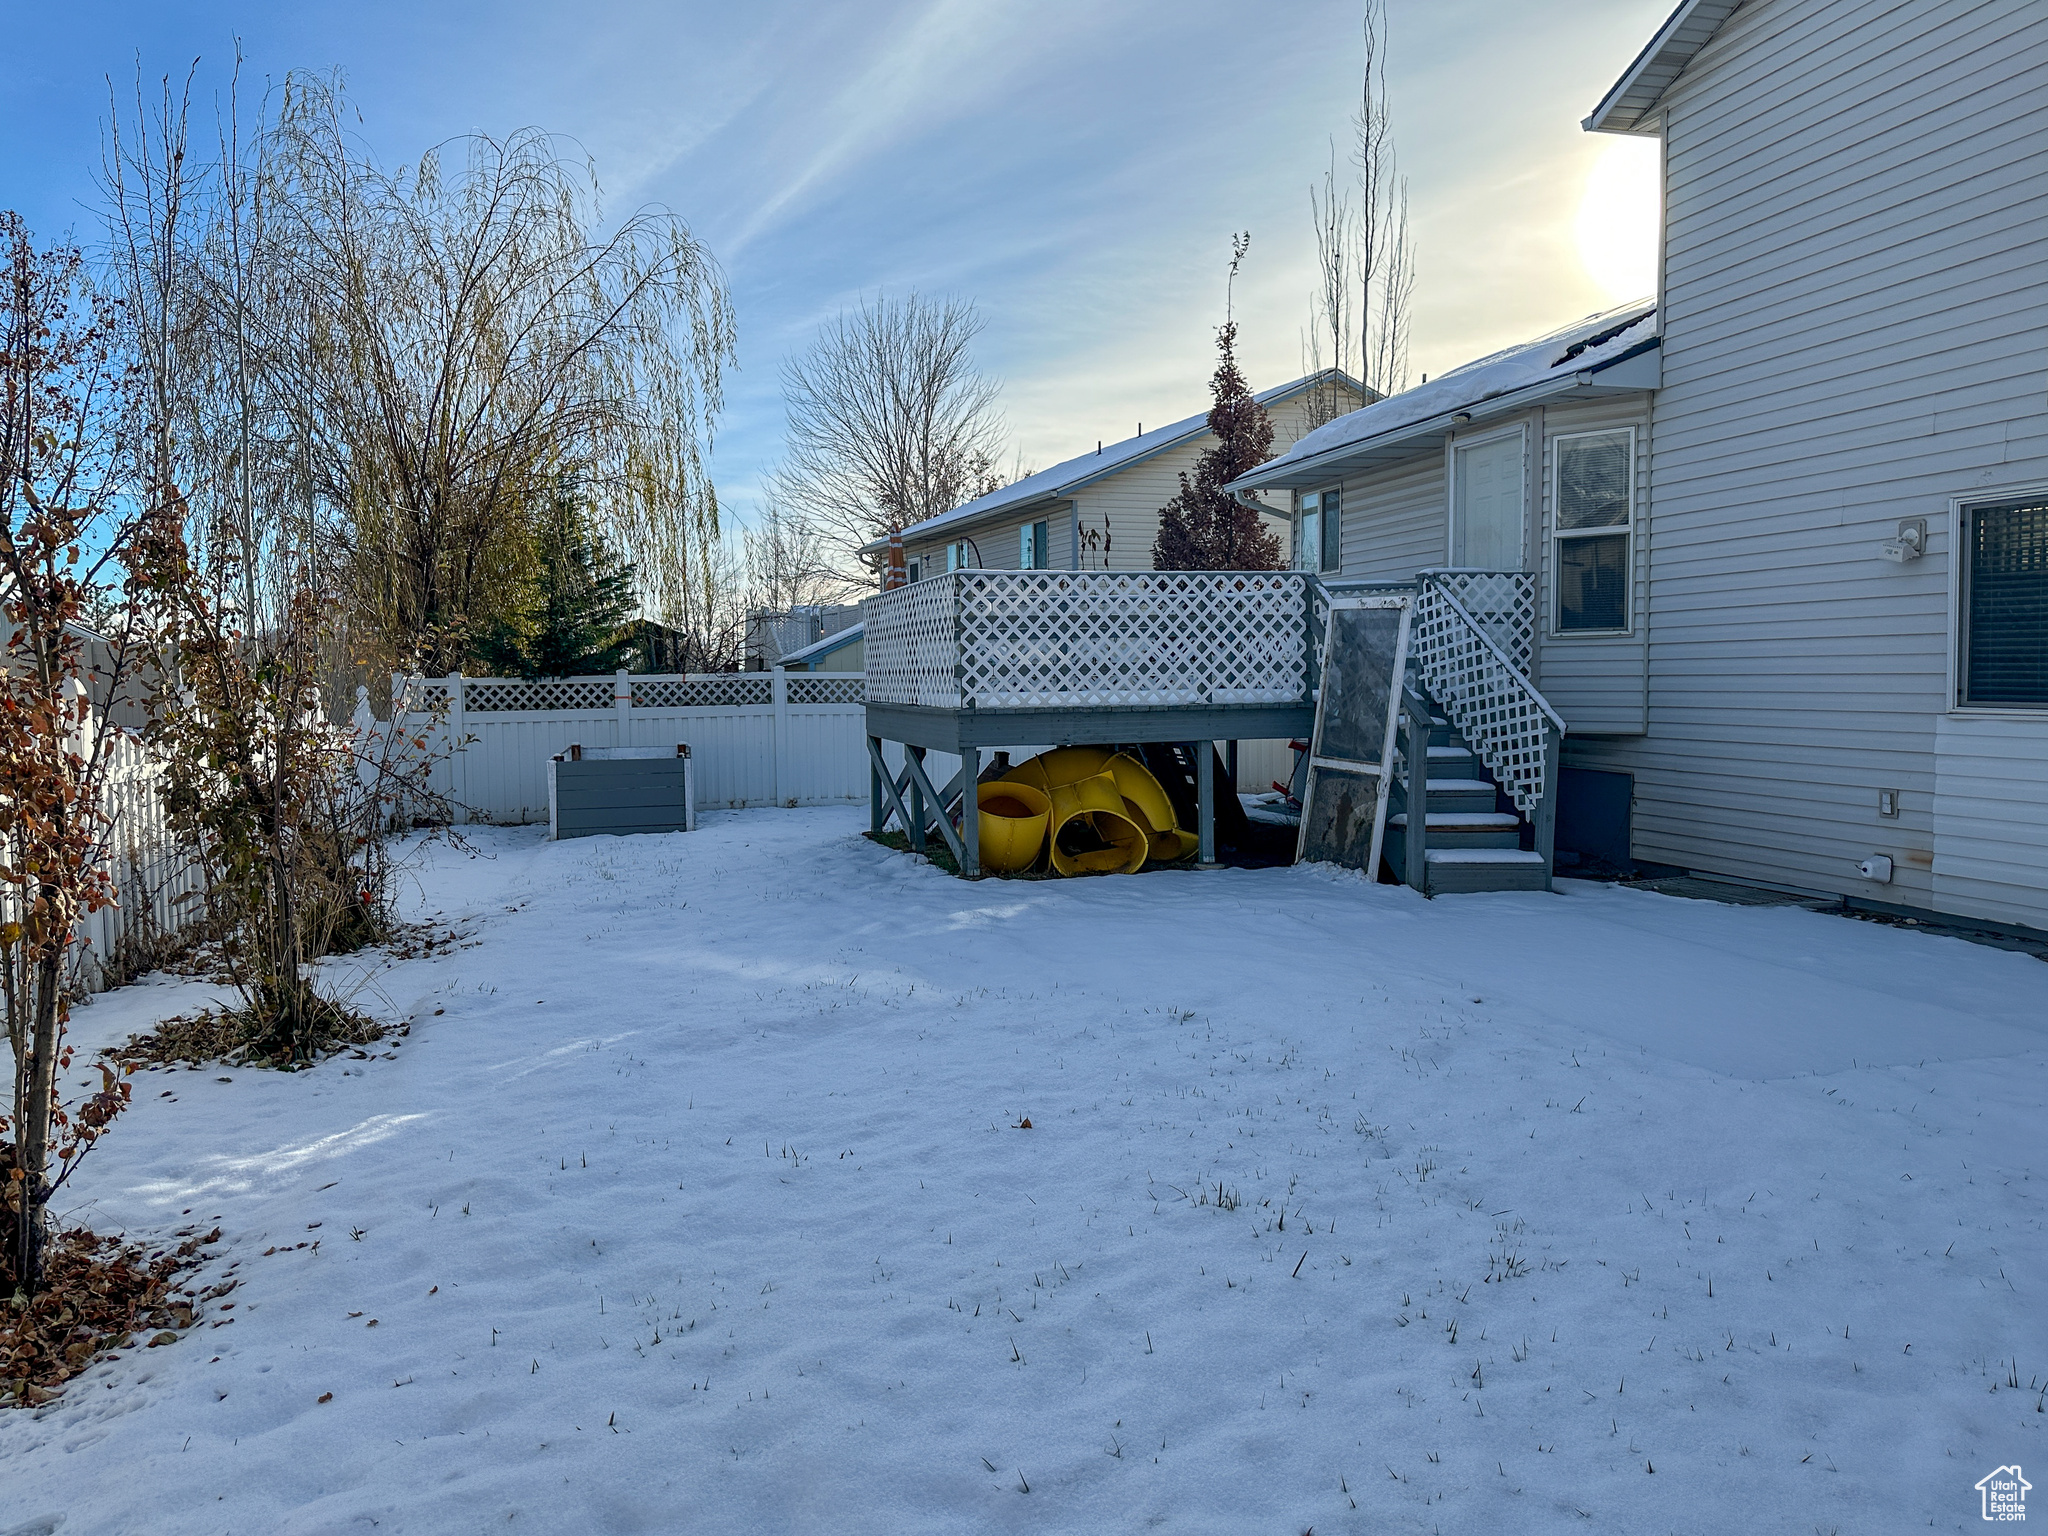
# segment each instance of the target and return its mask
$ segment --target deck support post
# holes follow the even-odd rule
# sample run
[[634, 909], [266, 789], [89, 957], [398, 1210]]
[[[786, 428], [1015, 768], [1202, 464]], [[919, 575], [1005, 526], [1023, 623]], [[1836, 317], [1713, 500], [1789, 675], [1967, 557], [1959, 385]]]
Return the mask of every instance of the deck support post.
[[962, 750], [958, 782], [961, 787], [961, 803], [959, 833], [962, 845], [959, 861], [961, 876], [975, 880], [980, 877], [979, 850], [978, 782], [980, 771], [980, 748], [966, 745]]
[[871, 834], [879, 836], [884, 828], [887, 818], [883, 788], [884, 778], [879, 738], [867, 736], [870, 761], [870, 798]]
[[1544, 890], [1554, 890], [1556, 808], [1560, 790], [1561, 766], [1561, 735], [1553, 724], [1546, 723], [1544, 741], [1544, 795], [1535, 809], [1533, 821], [1535, 851], [1543, 858]]
[[923, 790], [925, 779], [921, 765], [926, 749], [915, 745], [905, 744], [905, 765], [910, 777], [909, 792], [910, 814], [906, 828], [911, 848], [918, 853], [924, 853], [926, 849], [927, 810]]
[[1206, 740], [1188, 743], [1195, 759], [1198, 799], [1198, 865], [1207, 868], [1216, 866], [1214, 747], [1213, 742]]
[[[904, 803], [902, 785], [908, 777], [907, 764], [905, 774], [899, 777], [889, 775], [882, 752], [882, 739], [869, 735], [868, 742], [871, 765], [871, 794], [886, 797], [887, 804], [901, 821], [908, 834], [912, 824], [911, 814]], [[875, 828], [878, 832], [887, 822], [889, 811], [884, 809], [875, 818]]]
[[906, 745], [906, 768], [910, 770], [913, 814], [919, 825], [913, 843], [919, 852], [925, 852], [923, 833], [929, 828], [935, 828], [964, 873], [965, 849], [961, 838], [952, 825], [948, 812], [952, 796], [953, 785], [958, 783], [957, 775], [943, 793], [934, 789], [922, 765], [926, 748]]

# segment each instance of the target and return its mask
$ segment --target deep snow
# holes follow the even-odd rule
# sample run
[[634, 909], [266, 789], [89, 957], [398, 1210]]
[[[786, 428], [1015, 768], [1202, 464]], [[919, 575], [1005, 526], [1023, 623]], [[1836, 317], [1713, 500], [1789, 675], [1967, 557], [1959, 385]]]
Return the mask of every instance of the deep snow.
[[[481, 859], [432, 852], [419, 901], [473, 941], [443, 957], [390, 964], [360, 996], [416, 1024], [396, 1051], [292, 1076], [213, 1069], [138, 1076], [137, 1105], [80, 1172], [81, 1219], [151, 1237], [216, 1220], [241, 1286], [182, 1342], [97, 1365], [46, 1410], [0, 1414], [0, 1533], [1035, 1531], [1781, 1531], [1975, 1528], [1977, 1479], [2002, 1464], [2043, 1464], [2048, 1347], [2041, 1160], [2048, 1089], [2048, 970], [2032, 957], [1798, 910], [1727, 907], [1599, 886], [1431, 901], [1321, 868], [966, 885], [860, 839], [861, 814], [832, 810], [720, 813], [695, 834], [548, 844], [532, 829], [480, 832]], [[77, 1038], [99, 1044], [200, 1000], [203, 986], [123, 988], [77, 1015]]]

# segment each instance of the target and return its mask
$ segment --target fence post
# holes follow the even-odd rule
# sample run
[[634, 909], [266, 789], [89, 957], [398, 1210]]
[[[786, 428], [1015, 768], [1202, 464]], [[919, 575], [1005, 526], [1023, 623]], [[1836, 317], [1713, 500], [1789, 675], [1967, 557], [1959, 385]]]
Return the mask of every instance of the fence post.
[[783, 802], [784, 758], [788, 733], [788, 674], [779, 665], [770, 672], [771, 704], [771, 803], [780, 806]]
[[631, 725], [632, 689], [629, 672], [622, 668], [615, 671], [613, 696], [614, 714], [614, 747], [631, 746]]
[[462, 744], [466, 735], [466, 710], [463, 675], [458, 670], [445, 678], [449, 701], [448, 738], [451, 748], [451, 783], [458, 821], [470, 822], [469, 768], [467, 750]]

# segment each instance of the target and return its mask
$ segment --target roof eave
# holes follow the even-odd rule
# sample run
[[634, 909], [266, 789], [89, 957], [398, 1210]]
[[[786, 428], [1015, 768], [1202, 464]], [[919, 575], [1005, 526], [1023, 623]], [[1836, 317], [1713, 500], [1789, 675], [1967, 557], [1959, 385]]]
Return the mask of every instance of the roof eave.
[[1664, 94], [1739, 5], [1742, 0], [1682, 0], [1582, 125], [1586, 131], [1651, 136], [1661, 132], [1660, 105]]
[[[928, 529], [920, 538], [977, 527], [990, 520], [1015, 518], [1025, 511], [1065, 501], [1081, 490], [1147, 462], [1161, 454], [1186, 445], [1208, 431], [1206, 414], [1193, 427], [1140, 453], [1063, 482], [1041, 496], [997, 505], [960, 521]], [[1372, 404], [1379, 400], [1367, 386], [1338, 369], [1325, 369], [1258, 397], [1262, 405], [1275, 405], [1299, 396], [1331, 375]], [[859, 548], [858, 555], [887, 551], [888, 543], [886, 537]], [[936, 523], [951, 513], [930, 520]], [[907, 538], [915, 529], [904, 530]]]
[[1459, 406], [1368, 439], [1340, 445], [1304, 459], [1257, 470], [1230, 483], [1225, 490], [1302, 489], [1327, 482], [1333, 473], [1366, 468], [1414, 457], [1453, 430], [1562, 398], [1590, 398], [1650, 391], [1659, 387], [1662, 375], [1658, 339], [1653, 337], [1615, 358], [1586, 369], [1535, 382], [1479, 402]]

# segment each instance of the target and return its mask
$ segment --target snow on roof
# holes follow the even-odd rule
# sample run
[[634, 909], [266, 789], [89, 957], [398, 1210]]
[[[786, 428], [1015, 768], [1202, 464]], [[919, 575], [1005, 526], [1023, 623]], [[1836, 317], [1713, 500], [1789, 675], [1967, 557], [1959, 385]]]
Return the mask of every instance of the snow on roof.
[[781, 656], [776, 665], [785, 666], [795, 662], [806, 662], [829, 654], [844, 646], [862, 638], [864, 631], [864, 621], [859, 621], [826, 635], [820, 639]]
[[[991, 513], [1037, 501], [1062, 497], [1090, 483], [1178, 445], [1207, 430], [1207, 411], [1034, 473], [975, 500], [903, 529], [905, 539], [928, 535], [955, 524], [971, 522]], [[1335, 370], [1326, 370], [1254, 394], [1260, 405], [1270, 405], [1302, 392]], [[1347, 375], [1338, 375], [1342, 383], [1363, 396], [1364, 388]], [[887, 539], [878, 539], [863, 547], [865, 553], [886, 549]]]
[[1592, 315], [1530, 342], [1511, 347], [1453, 369], [1431, 381], [1335, 419], [1303, 437], [1286, 452], [1232, 483], [1236, 489], [1281, 483], [1288, 469], [1343, 449], [1401, 437], [1417, 427], [1506, 396], [1539, 392], [1544, 384], [1570, 385], [1578, 375], [1617, 362], [1657, 338], [1654, 302], [1646, 300]]

